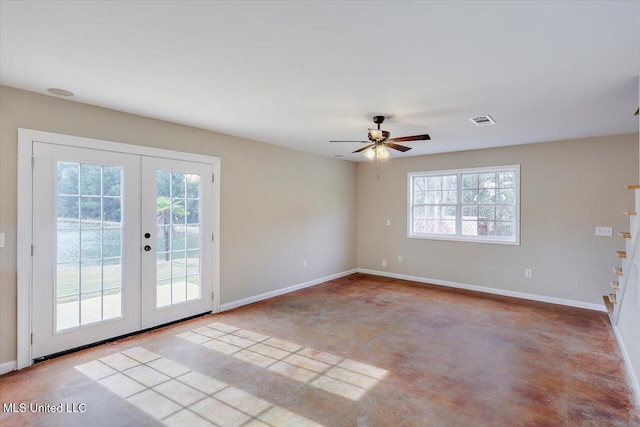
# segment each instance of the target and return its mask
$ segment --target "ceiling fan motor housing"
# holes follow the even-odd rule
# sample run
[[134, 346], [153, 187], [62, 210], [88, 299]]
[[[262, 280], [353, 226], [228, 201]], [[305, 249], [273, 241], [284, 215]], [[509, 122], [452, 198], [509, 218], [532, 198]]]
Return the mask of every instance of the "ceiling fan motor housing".
[[380, 136], [372, 135], [372, 134], [371, 130], [368, 134], [368, 139], [373, 142], [380, 142], [384, 141], [388, 139], [390, 135], [390, 132], [382, 130], [380, 131], [381, 135]]

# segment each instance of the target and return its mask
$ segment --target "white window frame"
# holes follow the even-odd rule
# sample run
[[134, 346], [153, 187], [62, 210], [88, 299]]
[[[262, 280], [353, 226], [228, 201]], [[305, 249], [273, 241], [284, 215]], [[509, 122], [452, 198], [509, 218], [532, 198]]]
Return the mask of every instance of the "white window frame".
[[[509, 165], [443, 170], [413, 172], [407, 173], [407, 187], [408, 191], [407, 204], [407, 238], [453, 241], [477, 243], [499, 244], [506, 245], [520, 245], [520, 164]], [[461, 224], [462, 220], [462, 186], [461, 175], [467, 173], [508, 172], [515, 172], [515, 191], [516, 189], [514, 212], [514, 237], [508, 239], [498, 236], [466, 236], [461, 234], [462, 230]], [[413, 177], [443, 176], [444, 175], [458, 175], [457, 186], [456, 233], [455, 235], [424, 233], [419, 233], [413, 232]]]

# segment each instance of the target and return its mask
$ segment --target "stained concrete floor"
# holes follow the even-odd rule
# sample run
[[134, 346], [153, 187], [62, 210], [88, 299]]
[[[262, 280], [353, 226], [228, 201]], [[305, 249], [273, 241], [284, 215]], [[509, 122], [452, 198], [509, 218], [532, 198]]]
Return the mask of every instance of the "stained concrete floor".
[[[606, 314], [583, 310], [456, 290], [361, 274], [357, 274], [217, 315], [207, 316], [61, 357], [0, 377], [0, 402], [28, 404], [25, 413], [0, 412], [0, 425], [92, 426], [218, 425], [285, 426], [640, 426], [640, 408], [634, 405], [622, 358]], [[30, 412], [29, 403], [62, 405], [69, 413]]]

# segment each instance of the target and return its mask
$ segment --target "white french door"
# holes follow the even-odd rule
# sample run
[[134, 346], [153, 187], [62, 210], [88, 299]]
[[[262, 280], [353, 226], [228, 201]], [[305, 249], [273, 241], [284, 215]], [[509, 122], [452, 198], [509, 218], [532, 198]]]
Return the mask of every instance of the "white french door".
[[146, 328], [181, 319], [211, 310], [213, 296], [211, 287], [213, 242], [213, 216], [204, 214], [212, 211], [212, 165], [149, 157], [143, 157], [142, 162], [142, 275], [144, 283], [142, 298], [142, 327]]
[[38, 163], [33, 169], [33, 253], [32, 294], [34, 339], [32, 353], [35, 358], [135, 331], [139, 328], [140, 283], [140, 253], [139, 246], [140, 224], [140, 162], [138, 156], [38, 143], [33, 143], [33, 154]]
[[37, 358], [199, 314], [212, 311], [213, 253], [213, 166], [209, 164], [38, 142], [33, 142], [32, 205], [32, 329], [33, 333], [32, 358]]

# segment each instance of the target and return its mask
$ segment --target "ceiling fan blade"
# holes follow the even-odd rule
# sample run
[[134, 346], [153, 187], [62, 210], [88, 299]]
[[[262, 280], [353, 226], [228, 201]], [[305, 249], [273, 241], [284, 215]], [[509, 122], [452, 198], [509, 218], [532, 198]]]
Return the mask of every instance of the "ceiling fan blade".
[[364, 147], [353, 152], [351, 153], [358, 153], [363, 151], [369, 148], [374, 146], [376, 144], [372, 144], [368, 145]]
[[412, 149], [412, 148], [388, 142], [387, 142], [383, 144], [390, 148], [403, 152], [405, 152]]
[[355, 143], [370, 143], [370, 141], [363, 141], [341, 140], [331, 140], [330, 143], [348, 142]]
[[391, 142], [406, 142], [422, 140], [429, 140], [431, 139], [429, 135], [427, 134], [423, 134], [425, 135], [419, 135], [403, 137], [389, 139], [388, 141]]

